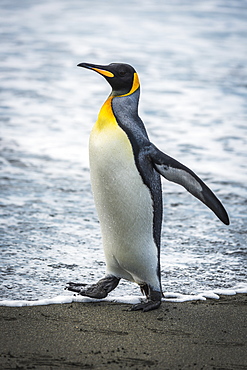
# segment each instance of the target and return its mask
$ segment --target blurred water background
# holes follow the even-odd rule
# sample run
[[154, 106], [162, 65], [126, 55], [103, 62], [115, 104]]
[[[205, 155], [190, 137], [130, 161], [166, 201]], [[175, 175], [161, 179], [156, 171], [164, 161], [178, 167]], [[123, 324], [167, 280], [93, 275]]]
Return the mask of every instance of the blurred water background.
[[[75, 67], [80, 62], [103, 64], [123, 62], [133, 65], [139, 74], [141, 81], [140, 115], [144, 121], [151, 139], [161, 150], [180, 161], [196, 172], [211, 188], [225, 205], [231, 220], [230, 226], [225, 226], [206, 207], [177, 185], [163, 181], [164, 213], [161, 260], [162, 270], [162, 284], [164, 291], [195, 294], [201, 291], [240, 287], [246, 282], [247, 135], [247, 0], [176, 0], [172, 1], [144, 0], [107, 1], [71, 0], [0, 0], [1, 48], [0, 52], [1, 132], [0, 150], [1, 160], [1, 271], [0, 279], [1, 299], [24, 299], [31, 300], [63, 294], [64, 285], [69, 281], [93, 282], [103, 276], [105, 268], [99, 225], [91, 193], [88, 162], [88, 137], [99, 110], [110, 91], [109, 86], [100, 75]], [[139, 294], [139, 289], [133, 284], [123, 281], [111, 296]]]

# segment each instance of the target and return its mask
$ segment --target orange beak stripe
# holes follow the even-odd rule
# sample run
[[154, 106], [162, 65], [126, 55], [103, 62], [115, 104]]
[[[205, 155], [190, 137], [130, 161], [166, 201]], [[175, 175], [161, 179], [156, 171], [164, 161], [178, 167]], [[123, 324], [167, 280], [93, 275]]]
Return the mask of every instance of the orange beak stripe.
[[108, 71], [103, 70], [96, 68], [92, 68], [93, 70], [101, 74], [102, 75], [106, 76], [107, 77], [114, 77], [114, 74]]

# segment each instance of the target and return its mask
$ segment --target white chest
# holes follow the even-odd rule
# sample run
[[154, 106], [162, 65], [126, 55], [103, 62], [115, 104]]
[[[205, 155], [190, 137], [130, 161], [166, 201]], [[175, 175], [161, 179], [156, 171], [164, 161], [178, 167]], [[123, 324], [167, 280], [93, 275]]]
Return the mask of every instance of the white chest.
[[149, 280], [153, 280], [151, 284], [157, 284], [157, 276], [156, 272], [157, 264], [157, 249], [153, 240], [153, 207], [151, 195], [149, 189], [143, 182], [135, 163], [132, 147], [126, 134], [120, 127], [116, 126], [115, 128], [106, 128], [100, 131], [94, 128], [90, 137], [90, 166], [92, 189], [99, 218], [102, 232], [104, 250], [106, 258], [108, 272], [121, 277], [138, 282], [147, 281], [147, 275], [150, 275]]

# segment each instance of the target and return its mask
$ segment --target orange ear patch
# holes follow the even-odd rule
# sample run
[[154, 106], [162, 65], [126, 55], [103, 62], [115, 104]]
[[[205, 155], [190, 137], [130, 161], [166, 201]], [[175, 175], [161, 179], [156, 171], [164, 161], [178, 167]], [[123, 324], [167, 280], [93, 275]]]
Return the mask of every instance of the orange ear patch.
[[134, 73], [134, 77], [132, 87], [130, 91], [126, 94], [120, 96], [126, 96], [130, 95], [136, 91], [140, 86], [139, 78], [137, 73]]

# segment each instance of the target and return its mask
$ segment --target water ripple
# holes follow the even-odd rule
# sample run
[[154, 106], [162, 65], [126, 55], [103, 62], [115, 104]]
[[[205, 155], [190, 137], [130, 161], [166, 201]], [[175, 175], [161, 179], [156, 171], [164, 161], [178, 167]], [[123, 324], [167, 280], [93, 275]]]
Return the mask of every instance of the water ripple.
[[[79, 71], [76, 67], [77, 63], [84, 61], [103, 64], [115, 61], [123, 61], [134, 65], [140, 75], [142, 86], [140, 113], [146, 124], [151, 139], [160, 149], [181, 161], [198, 173], [217, 194], [229, 212], [231, 223], [229, 227], [222, 225], [212, 213], [178, 186], [163, 181], [164, 201], [164, 215], [161, 255], [163, 290], [186, 294], [231, 287], [246, 281], [246, 162], [247, 74], [246, 61], [247, 43], [246, 8], [243, 1], [214, 0], [193, 2], [177, 0], [173, 2], [145, 1], [129, 0], [122, 2], [81, 1], [77, 0], [11, 1], [3, 0], [0, 7], [1, 35], [1, 101], [0, 120], [1, 126], [0, 157], [1, 267], [0, 286], [2, 299], [34, 299], [59, 295], [67, 281], [81, 280], [89, 283], [102, 277], [105, 268], [99, 225], [91, 193], [88, 164], [88, 136], [100, 107], [109, 92], [108, 85], [95, 74]], [[139, 288], [124, 280], [113, 295], [139, 294]]]

